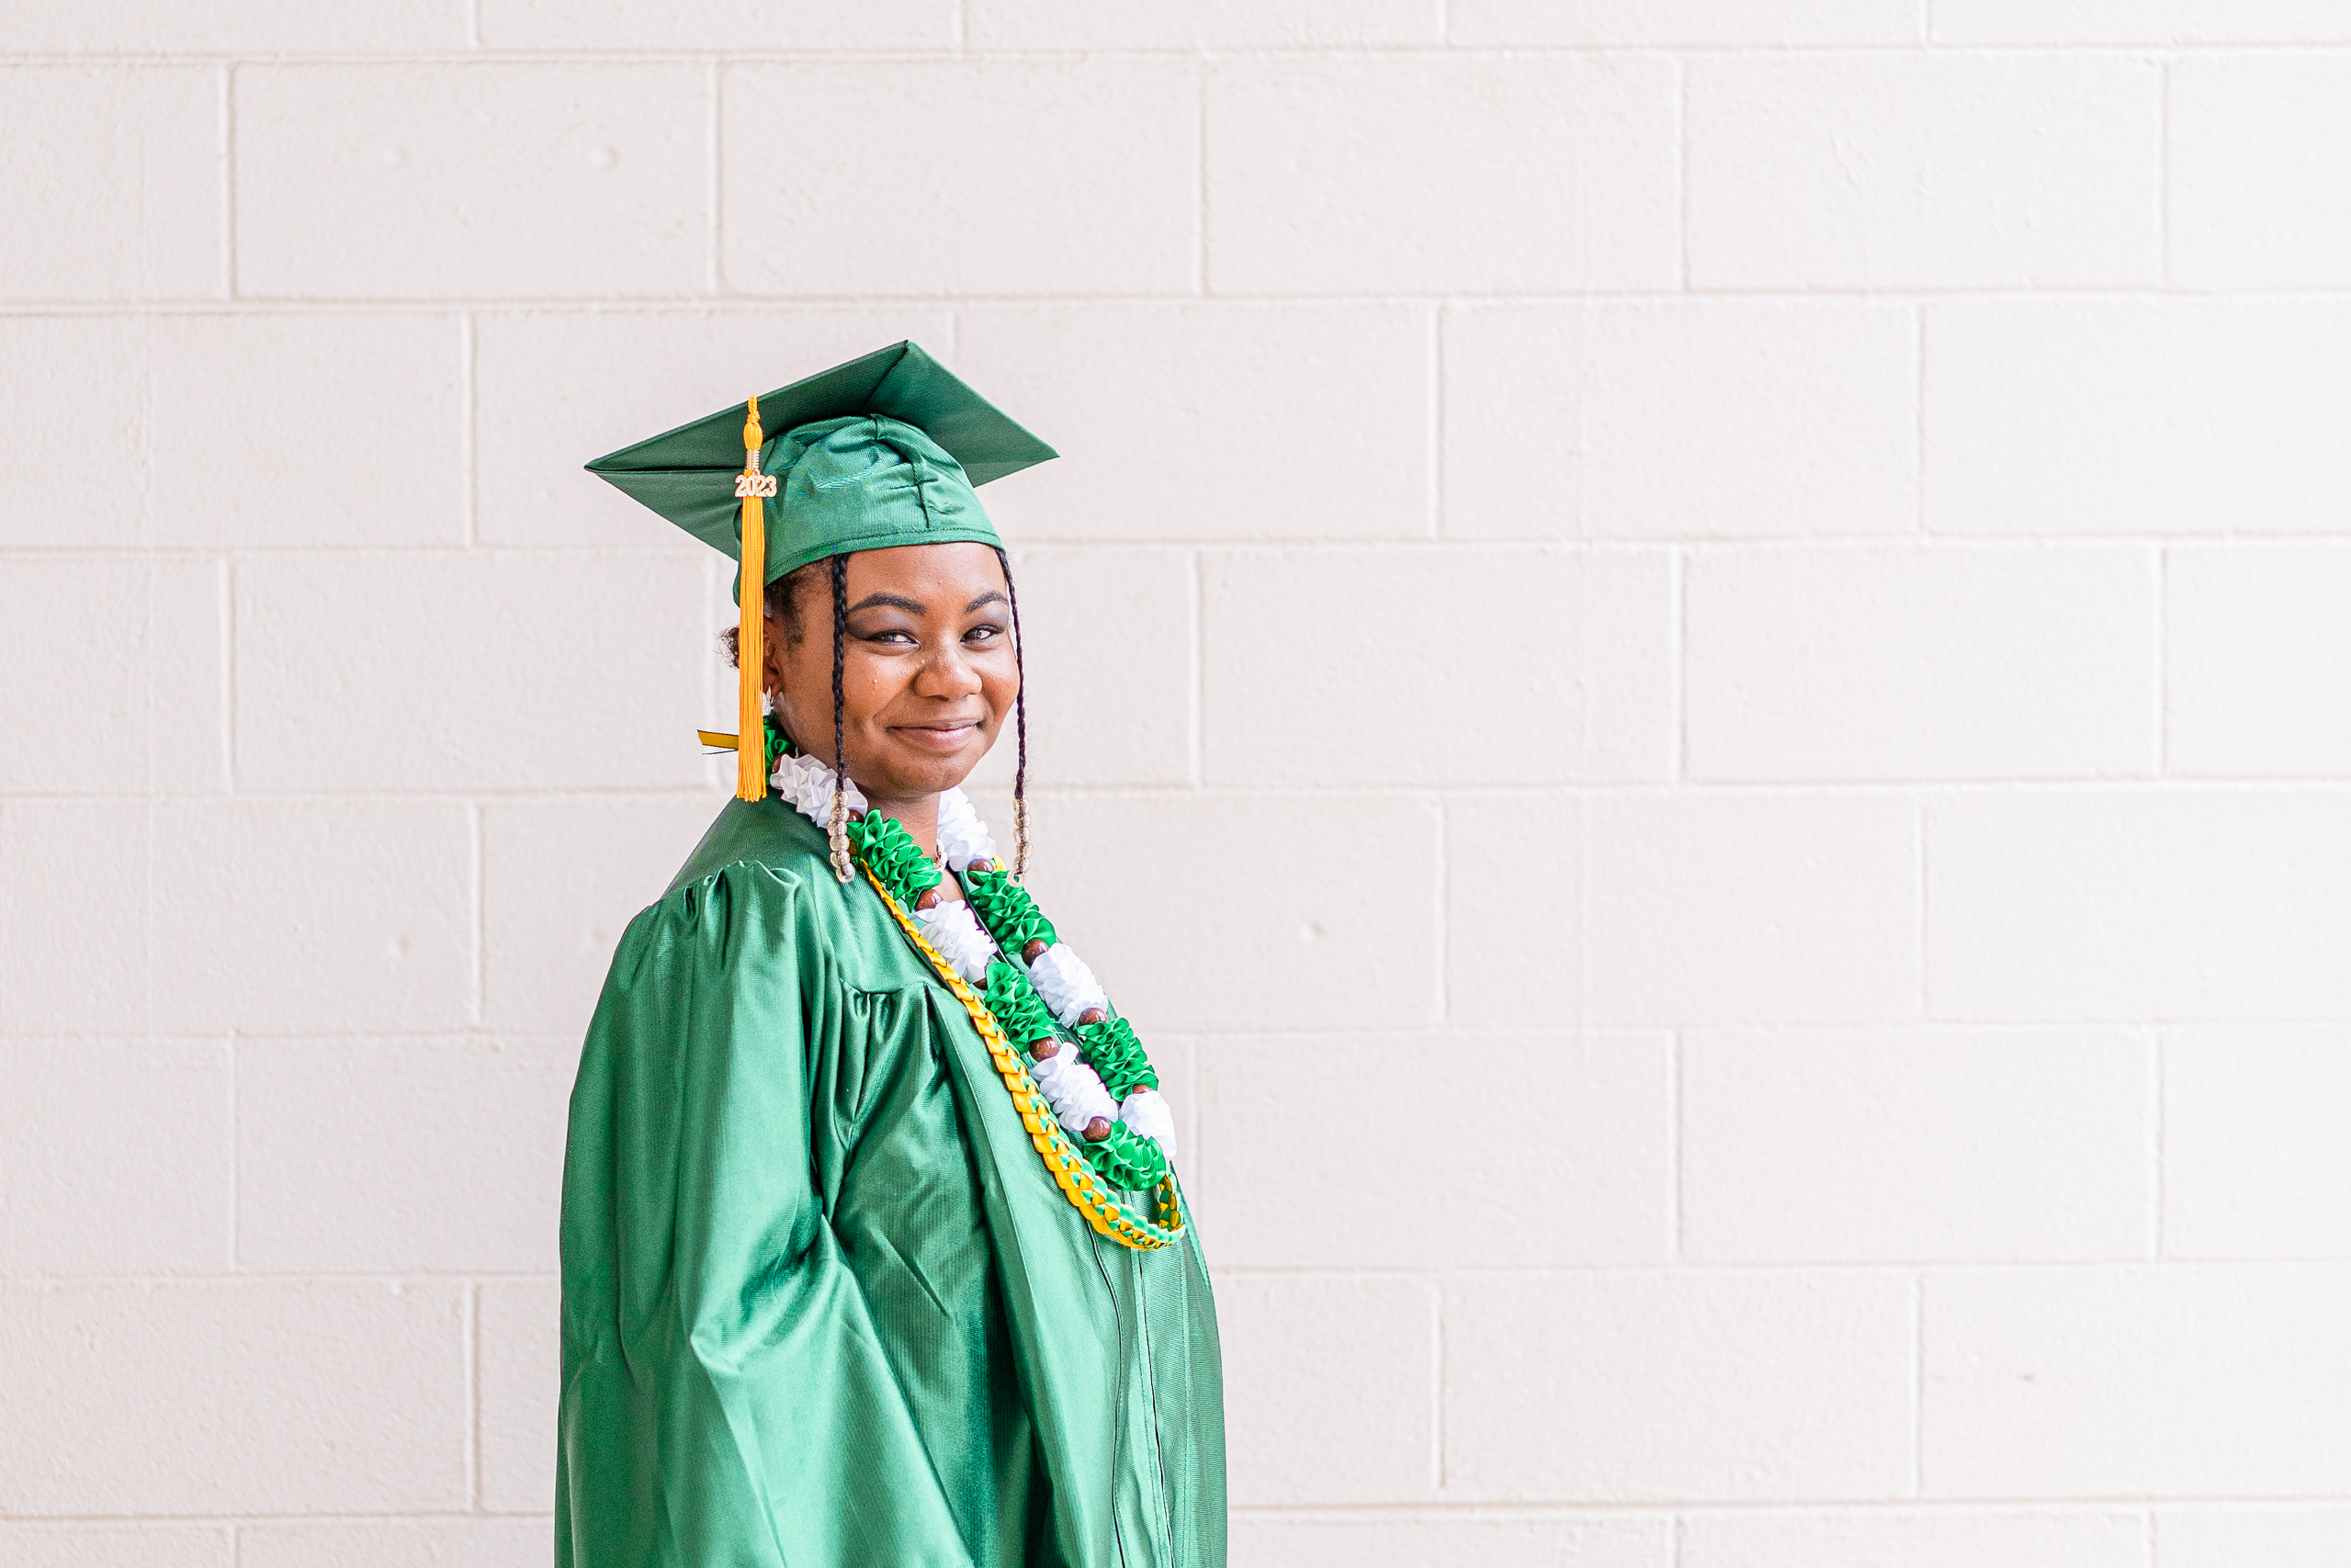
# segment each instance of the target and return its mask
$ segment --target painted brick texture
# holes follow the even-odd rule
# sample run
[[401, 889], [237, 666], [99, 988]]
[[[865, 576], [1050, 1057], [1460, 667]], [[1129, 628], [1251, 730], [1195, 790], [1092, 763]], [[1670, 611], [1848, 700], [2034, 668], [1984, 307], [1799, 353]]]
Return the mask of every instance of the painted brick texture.
[[[1234, 1568], [2302, 1568], [2351, 1548], [2351, 9], [2329, 0], [422, 0], [389, 6], [82, 0], [0, 16], [0, 1561], [40, 1568], [510, 1568], [548, 1552], [560, 1132], [576, 1047], [618, 931], [685, 856], [727, 785], [688, 732], [730, 715], [726, 571], [579, 467], [648, 433], [897, 337], [918, 337], [1066, 453], [988, 494], [1022, 574], [1041, 895], [1152, 1040], [1185, 1121], [1184, 1165], [1217, 1276], [1230, 1389]], [[1000, 817], [1012, 768], [994, 757], [976, 792]]]

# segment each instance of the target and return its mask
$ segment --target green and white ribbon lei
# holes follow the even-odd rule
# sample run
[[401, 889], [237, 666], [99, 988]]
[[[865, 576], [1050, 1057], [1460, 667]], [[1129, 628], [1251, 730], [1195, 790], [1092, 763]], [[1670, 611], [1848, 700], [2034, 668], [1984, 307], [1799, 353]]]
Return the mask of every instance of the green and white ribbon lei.
[[[956, 875], [966, 898], [917, 907], [943, 881], [940, 870], [896, 820], [870, 810], [852, 781], [843, 791], [852, 852], [919, 925], [926, 941], [967, 983], [981, 989], [985, 1005], [1009, 1038], [1029, 1056], [1029, 1074], [1095, 1172], [1113, 1189], [1140, 1192], [1163, 1180], [1175, 1147], [1174, 1120], [1145, 1050], [1129, 1023], [1118, 1015], [1093, 975], [1004, 868], [984, 824], [959, 788], [943, 793], [939, 811], [940, 860]], [[820, 828], [827, 824], [832, 801], [833, 771], [810, 756], [788, 753], [776, 757], [771, 782], [782, 798]], [[1108, 1136], [1089, 1140], [1083, 1134], [1097, 1120], [1108, 1125]], [[1034, 1048], [1050, 1040], [1057, 1049], [1038, 1060]]]

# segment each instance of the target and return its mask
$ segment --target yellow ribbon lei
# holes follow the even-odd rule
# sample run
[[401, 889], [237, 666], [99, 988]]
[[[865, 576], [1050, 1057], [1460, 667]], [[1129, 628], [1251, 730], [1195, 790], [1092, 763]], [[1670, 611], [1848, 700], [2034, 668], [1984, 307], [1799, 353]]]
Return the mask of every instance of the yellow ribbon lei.
[[1184, 1208], [1172, 1168], [1154, 1190], [1159, 1222], [1136, 1218], [1112, 1195], [1068, 1138], [1027, 1073], [1024, 1061], [977, 993], [929, 943], [913, 920], [861, 860], [860, 867], [902, 931], [965, 1008], [1013, 1100], [1033, 1144], [1061, 1190], [1098, 1233], [1136, 1250], [1157, 1250], [1181, 1237]]

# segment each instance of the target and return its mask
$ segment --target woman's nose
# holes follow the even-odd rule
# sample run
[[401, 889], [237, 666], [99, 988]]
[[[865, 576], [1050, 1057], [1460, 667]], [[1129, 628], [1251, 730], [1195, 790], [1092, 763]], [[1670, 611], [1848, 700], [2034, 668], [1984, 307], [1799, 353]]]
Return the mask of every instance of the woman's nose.
[[951, 645], [927, 657], [915, 680], [915, 689], [923, 695], [955, 696], [978, 691], [983, 683], [959, 647]]

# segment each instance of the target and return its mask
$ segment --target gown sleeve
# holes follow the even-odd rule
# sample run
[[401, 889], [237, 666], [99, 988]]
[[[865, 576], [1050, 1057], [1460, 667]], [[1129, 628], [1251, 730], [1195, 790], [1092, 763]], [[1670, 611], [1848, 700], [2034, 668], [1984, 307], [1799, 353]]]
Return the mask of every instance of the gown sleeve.
[[823, 982], [824, 943], [811, 928], [805, 887], [791, 872], [743, 863], [686, 884], [639, 916], [623, 938], [586, 1039], [571, 1108], [562, 1213], [562, 1369], [556, 1519], [558, 1568], [782, 1568], [793, 1562], [883, 1561], [904, 1529], [883, 1478], [928, 1474], [921, 1442], [901, 1412], [872, 1322], [825, 1220], [811, 1168], [810, 1052], [842, 1043], [809, 1040], [808, 991]]

